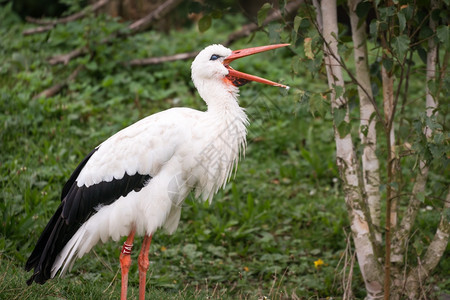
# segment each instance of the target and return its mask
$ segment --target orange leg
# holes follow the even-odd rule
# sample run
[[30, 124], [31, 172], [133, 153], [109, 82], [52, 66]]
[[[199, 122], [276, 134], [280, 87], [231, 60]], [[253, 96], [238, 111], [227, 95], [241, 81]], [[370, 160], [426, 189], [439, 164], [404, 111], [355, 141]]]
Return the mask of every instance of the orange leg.
[[122, 278], [121, 287], [121, 300], [126, 300], [127, 296], [128, 274], [131, 264], [131, 252], [133, 244], [133, 242], [135, 234], [135, 229], [133, 229], [128, 236], [126, 241], [123, 246], [122, 250], [120, 254], [120, 261]]
[[146, 285], [146, 274], [149, 267], [149, 261], [148, 256], [151, 242], [152, 238], [152, 235], [145, 235], [143, 242], [141, 251], [138, 258], [139, 274], [139, 300], [143, 300], [145, 299]]

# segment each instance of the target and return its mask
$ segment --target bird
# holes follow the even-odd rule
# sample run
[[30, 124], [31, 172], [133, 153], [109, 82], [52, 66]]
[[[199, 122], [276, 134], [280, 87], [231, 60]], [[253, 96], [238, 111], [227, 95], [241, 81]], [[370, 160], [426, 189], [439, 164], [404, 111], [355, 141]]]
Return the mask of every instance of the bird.
[[25, 265], [25, 270], [34, 272], [27, 281], [28, 286], [34, 283], [43, 284], [58, 273], [62, 276], [71, 269], [76, 259], [89, 252], [98, 242], [117, 241], [126, 236], [119, 258], [121, 270], [121, 299], [126, 299], [132, 248], [135, 236], [143, 236], [142, 248], [138, 257], [139, 283], [139, 300], [145, 299], [146, 274], [149, 267], [148, 255], [153, 235], [157, 229], [164, 229], [171, 235], [178, 226], [183, 201], [192, 190], [199, 200], [211, 201], [215, 193], [227, 183], [245, 150], [248, 119], [244, 109], [238, 103], [239, 87], [251, 81], [289, 89], [288, 86], [235, 70], [229, 65], [234, 60], [258, 53], [283, 47], [290, 44], [278, 44], [248, 48], [234, 51], [219, 44], [213, 44], [200, 51], [193, 61], [191, 67], [191, 76], [198, 93], [208, 106], [205, 112], [187, 108], [173, 108], [153, 114], [121, 130], [93, 149], [75, 169], [62, 189], [60, 204], [44, 229]]

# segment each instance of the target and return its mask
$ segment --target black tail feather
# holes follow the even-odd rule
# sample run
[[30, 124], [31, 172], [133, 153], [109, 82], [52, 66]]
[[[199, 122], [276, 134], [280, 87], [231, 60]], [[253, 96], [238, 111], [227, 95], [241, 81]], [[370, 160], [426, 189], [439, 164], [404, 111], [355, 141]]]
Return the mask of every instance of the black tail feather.
[[77, 225], [75, 224], [67, 225], [61, 215], [64, 203], [61, 204], [43, 231], [36, 245], [25, 266], [25, 270], [29, 271], [34, 268], [34, 274], [27, 280], [27, 284], [30, 285], [34, 282], [41, 284], [44, 284], [47, 280], [51, 278], [51, 269], [56, 258], [59, 253], [79, 228], [81, 224]]
[[51, 269], [58, 255], [84, 222], [88, 220], [90, 216], [96, 213], [96, 208], [100, 205], [109, 205], [122, 196], [124, 197], [132, 191], [138, 192], [146, 185], [152, 177], [148, 174], [141, 174], [137, 173], [130, 175], [125, 172], [121, 179], [114, 179], [111, 181], [104, 181], [88, 186], [85, 185], [79, 186], [76, 180], [88, 161], [98, 149], [98, 146], [85, 158], [75, 170], [65, 185], [62, 192], [60, 205], [52, 217], [42, 233], [36, 245], [25, 266], [26, 272], [34, 269], [34, 273], [27, 282], [28, 286], [34, 282], [42, 284], [51, 278]]

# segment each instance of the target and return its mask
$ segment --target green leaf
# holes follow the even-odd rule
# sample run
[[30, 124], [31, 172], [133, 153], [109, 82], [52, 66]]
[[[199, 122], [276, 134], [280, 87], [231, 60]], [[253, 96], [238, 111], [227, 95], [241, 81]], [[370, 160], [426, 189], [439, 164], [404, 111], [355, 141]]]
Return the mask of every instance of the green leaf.
[[417, 52], [420, 58], [425, 65], [427, 62], [427, 53], [423, 47], [419, 45], [417, 48]]
[[349, 100], [352, 101], [356, 99], [357, 102], [358, 96], [358, 91], [357, 89], [353, 87], [350, 87], [346, 89], [344, 93], [344, 97]]
[[328, 109], [328, 108], [321, 94], [317, 93], [313, 93], [313, 94], [307, 96], [310, 96], [309, 101], [309, 107], [311, 114], [315, 115], [316, 112], [320, 116], [324, 117]]
[[366, 1], [363, 1], [359, 3], [356, 8], [356, 15], [361, 19], [365, 19], [368, 13], [371, 8], [372, 4], [370, 2]]
[[212, 18], [217, 19], [219, 19], [223, 17], [223, 14], [221, 10], [215, 9], [217, 10], [214, 10], [211, 14]]
[[89, 62], [84, 66], [89, 70], [94, 71], [96, 71], [98, 68], [98, 66], [96, 62], [95, 61], [91, 61]]
[[386, 20], [390, 17], [395, 15], [396, 11], [396, 10], [395, 6], [389, 6], [387, 7], [383, 7], [379, 8], [380, 18], [382, 20]]
[[379, 21], [378, 21], [375, 19], [371, 21], [369, 28], [370, 36], [371, 36], [375, 39], [377, 36], [377, 35], [379, 28]]
[[437, 28], [436, 33], [437, 36], [440, 41], [446, 49], [448, 52], [450, 49], [450, 31], [449, 26], [442, 25]]
[[205, 32], [206, 31], [211, 27], [212, 19], [211, 15], [204, 15], [198, 22], [198, 28], [201, 33]]
[[425, 193], [423, 192], [417, 192], [419, 193], [415, 193], [417, 194], [415, 195], [418, 200], [423, 203], [424, 203], [425, 199]]
[[338, 85], [333, 85], [334, 91], [335, 91], [335, 95], [336, 99], [340, 98], [344, 93], [344, 90], [342, 86]]
[[382, 60], [382, 63], [387, 72], [390, 72], [392, 70], [393, 64], [393, 60], [391, 58], [387, 57]]
[[108, 76], [104, 78], [101, 84], [104, 88], [111, 86], [114, 82], [114, 78], [110, 76]]
[[399, 24], [400, 33], [401, 32], [403, 32], [406, 26], [406, 18], [404, 13], [403, 10], [399, 12], [397, 16], [398, 16]]
[[405, 55], [409, 47], [410, 40], [409, 40], [408, 36], [404, 35], [399, 35], [401, 36], [394, 37], [392, 45], [393, 45], [393, 48], [397, 55], [402, 56], [400, 55]]
[[340, 137], [343, 138], [349, 134], [351, 129], [351, 124], [347, 122], [343, 122], [337, 127], [338, 131]]
[[434, 159], [438, 159], [442, 158], [444, 154], [445, 154], [447, 149], [446, 148], [444, 145], [439, 145], [430, 143], [429, 145], [428, 143], [428, 147]]
[[337, 127], [339, 127], [344, 120], [346, 116], [347, 110], [344, 108], [340, 108], [338, 109], [334, 109], [333, 114], [333, 116], [336, 128]]
[[410, 20], [414, 15], [414, 5], [410, 5], [406, 4], [401, 6], [401, 11], [404, 15], [406, 19], [406, 20]]
[[368, 133], [369, 127], [368, 125], [367, 125], [362, 125], [360, 128], [361, 133], [362, 133], [366, 138]]
[[[435, 117], [426, 117], [426, 120], [425, 120], [427, 127], [431, 129], [433, 131], [438, 130], [442, 131], [442, 125], [437, 122]], [[430, 86], [430, 83], [434, 81], [430, 81], [428, 83]]]
[[302, 17], [296, 16], [294, 19], [294, 30], [297, 34], [298, 30], [298, 29], [303, 18]]
[[261, 7], [257, 14], [257, 16], [258, 26], [261, 27], [263, 23], [266, 18], [269, 11], [272, 7], [272, 5], [271, 4], [267, 2]]
[[433, 33], [429, 26], [425, 25], [420, 29], [419, 34], [419, 38], [420, 40], [424, 40], [429, 38], [432, 37]]
[[275, 44], [280, 43], [281, 38], [281, 34], [283, 30], [282, 26], [280, 24], [276, 23], [270, 23], [268, 27], [269, 35], [269, 39], [271, 43]]
[[291, 66], [292, 70], [295, 74], [298, 74], [300, 70], [302, 59], [297, 56], [294, 56], [292, 60]]

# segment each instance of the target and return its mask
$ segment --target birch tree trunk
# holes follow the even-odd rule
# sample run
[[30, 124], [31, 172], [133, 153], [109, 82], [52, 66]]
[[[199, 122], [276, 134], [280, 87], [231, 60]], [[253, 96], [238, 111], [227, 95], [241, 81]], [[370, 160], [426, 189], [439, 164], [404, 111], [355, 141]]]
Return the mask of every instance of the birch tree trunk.
[[358, 93], [360, 104], [360, 138], [363, 146], [362, 163], [362, 172], [369, 211], [374, 228], [374, 232], [377, 244], [381, 248], [381, 234], [380, 230], [381, 210], [381, 204], [379, 188], [380, 184], [379, 167], [379, 161], [376, 155], [376, 146], [377, 140], [375, 127], [377, 119], [375, 116], [375, 103], [373, 99], [373, 95], [371, 87], [370, 73], [368, 61], [367, 43], [365, 30], [366, 26], [366, 22], [360, 20], [356, 13], [356, 9], [361, 0], [348, 0], [349, 14], [351, 23], [353, 46], [354, 44], [354, 56], [356, 68], [356, 76], [359, 80]]
[[[360, 269], [364, 280], [367, 293], [367, 299], [380, 299], [383, 294], [383, 274], [381, 266], [376, 258], [375, 251], [372, 241], [369, 222], [370, 218], [366, 209], [364, 194], [361, 188], [361, 181], [359, 168], [350, 132], [342, 137], [335, 123], [334, 127], [336, 146], [336, 158], [344, 188], [346, 204], [350, 218], [351, 230]], [[324, 56], [329, 86], [332, 91], [331, 96], [331, 104], [333, 116], [336, 110], [345, 110], [345, 115], [343, 122], [349, 123], [348, 101], [344, 96], [336, 94], [336, 87], [345, 88], [342, 72], [340, 65], [340, 58], [337, 49], [337, 41], [338, 31], [336, 1], [334, 0], [321, 1], [320, 7], [316, 7], [316, 13], [323, 15], [317, 19], [323, 19]]]

